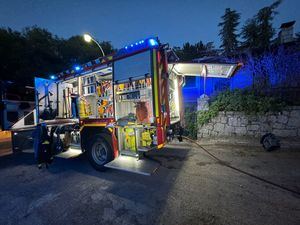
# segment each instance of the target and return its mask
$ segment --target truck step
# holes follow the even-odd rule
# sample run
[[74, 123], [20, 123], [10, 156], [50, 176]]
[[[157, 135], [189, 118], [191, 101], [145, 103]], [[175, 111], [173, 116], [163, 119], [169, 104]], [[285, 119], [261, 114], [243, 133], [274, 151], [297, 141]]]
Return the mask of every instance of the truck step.
[[125, 156], [138, 157], [138, 154], [133, 151], [129, 150], [122, 150], [121, 153], [121, 155]]
[[139, 159], [135, 157], [129, 156], [120, 155], [120, 156], [116, 158], [112, 161], [106, 164], [105, 167], [119, 170], [124, 171], [135, 173], [143, 175], [147, 175], [149, 176], [156, 171], [159, 166], [158, 162], [151, 161], [148, 159]]
[[140, 147], [136, 150], [139, 152], [147, 152], [155, 148], [147, 147]]
[[66, 159], [73, 158], [77, 157], [82, 154], [82, 150], [78, 148], [68, 148], [70, 149], [57, 155], [54, 157], [62, 158]]

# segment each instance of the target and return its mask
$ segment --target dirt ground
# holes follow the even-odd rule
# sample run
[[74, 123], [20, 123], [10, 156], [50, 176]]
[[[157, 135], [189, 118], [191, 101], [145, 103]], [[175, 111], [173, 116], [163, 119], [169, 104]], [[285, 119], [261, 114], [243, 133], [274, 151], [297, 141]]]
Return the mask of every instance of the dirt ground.
[[[85, 155], [72, 159], [56, 159], [49, 169], [38, 170], [33, 159], [33, 153], [22, 153], [15, 155], [0, 156], [0, 224], [54, 224], [115, 224], [119, 225], [144, 224], [185, 224], [189, 225], [198, 224], [208, 225], [225, 224], [285, 225], [300, 224], [300, 195], [294, 194], [240, 173], [216, 162], [197, 147], [193, 146], [188, 142], [169, 144], [164, 150], [152, 153], [150, 156], [160, 161], [161, 165], [156, 173], [151, 176], [146, 176], [113, 170], [102, 172], [95, 171], [88, 163]], [[231, 165], [300, 192], [300, 149], [289, 150], [283, 149], [272, 152], [264, 152], [262, 148], [257, 147], [234, 145], [215, 145], [211, 144], [205, 146], [208, 150]]]

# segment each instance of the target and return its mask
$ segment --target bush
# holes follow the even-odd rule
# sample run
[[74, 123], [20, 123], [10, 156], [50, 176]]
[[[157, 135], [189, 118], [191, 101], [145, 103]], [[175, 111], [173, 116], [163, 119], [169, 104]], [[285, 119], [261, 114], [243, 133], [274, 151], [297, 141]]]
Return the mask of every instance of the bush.
[[197, 120], [198, 124], [202, 126], [218, 115], [219, 111], [236, 111], [243, 112], [247, 114], [262, 114], [271, 111], [281, 111], [285, 104], [285, 103], [274, 97], [266, 96], [262, 94], [256, 93], [254, 91], [237, 89], [233, 91], [227, 91], [223, 92], [212, 98], [210, 102], [210, 106], [208, 111], [203, 111], [199, 112]]
[[193, 139], [197, 139], [197, 133], [198, 129], [197, 122], [197, 113], [196, 109], [188, 107], [186, 108], [185, 109], [185, 115], [184, 113], [185, 124], [184, 135], [189, 137]]

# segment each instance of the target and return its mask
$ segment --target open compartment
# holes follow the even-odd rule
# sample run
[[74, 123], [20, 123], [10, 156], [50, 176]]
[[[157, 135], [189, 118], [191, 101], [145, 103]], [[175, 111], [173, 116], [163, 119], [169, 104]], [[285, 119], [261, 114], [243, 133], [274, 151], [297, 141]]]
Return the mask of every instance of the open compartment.
[[103, 76], [96, 74], [88, 76], [82, 78], [82, 83], [83, 92], [80, 99], [82, 108], [81, 112], [83, 112], [80, 118], [109, 118], [113, 117], [113, 101], [112, 84], [111, 75]]
[[122, 154], [126, 154], [133, 155], [138, 154], [138, 151], [147, 151], [156, 145], [155, 136], [156, 138], [156, 130], [154, 126], [153, 105], [152, 83], [150, 76], [145, 78], [129, 82], [115, 85], [115, 115], [118, 125], [119, 148]]
[[170, 119], [170, 123], [173, 124], [174, 124], [180, 121], [180, 98], [179, 94], [180, 86], [183, 85], [179, 83], [183, 81], [180, 81], [178, 76], [177, 76], [173, 73], [171, 73], [169, 77], [169, 105]]
[[59, 96], [62, 96], [61, 100], [58, 104], [58, 116], [62, 118], [78, 118], [82, 119], [91, 118], [109, 118], [113, 117], [113, 101], [112, 82], [112, 78], [111, 73], [103, 74], [100, 70], [100, 72], [88, 74], [80, 77], [77, 77], [62, 81], [63, 82], [58, 83], [58, 88]]
[[113, 77], [114, 83], [114, 98], [115, 118], [117, 122], [118, 145], [120, 153], [124, 155], [138, 155], [139, 152], [151, 150], [150, 149], [157, 146], [156, 129], [155, 124], [153, 94], [153, 80], [151, 70], [151, 51], [146, 51], [124, 59], [119, 60], [114, 63], [114, 73]]

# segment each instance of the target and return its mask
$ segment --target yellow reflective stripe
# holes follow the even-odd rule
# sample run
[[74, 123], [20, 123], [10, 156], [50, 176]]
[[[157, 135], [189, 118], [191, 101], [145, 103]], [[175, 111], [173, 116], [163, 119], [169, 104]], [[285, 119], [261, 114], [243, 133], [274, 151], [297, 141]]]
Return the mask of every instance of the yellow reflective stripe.
[[159, 145], [158, 144], [157, 148], [160, 149], [163, 147], [164, 147], [165, 144], [164, 143]]
[[155, 114], [157, 118], [159, 116], [159, 112], [158, 97], [158, 83], [157, 78], [158, 80], [157, 73], [157, 64], [156, 49], [154, 49], [153, 52], [153, 74], [154, 72], [153, 76], [154, 90], [155, 106]]

